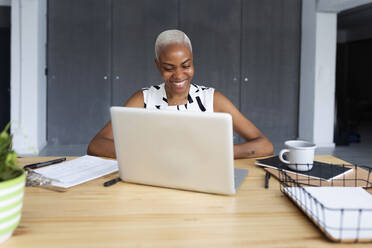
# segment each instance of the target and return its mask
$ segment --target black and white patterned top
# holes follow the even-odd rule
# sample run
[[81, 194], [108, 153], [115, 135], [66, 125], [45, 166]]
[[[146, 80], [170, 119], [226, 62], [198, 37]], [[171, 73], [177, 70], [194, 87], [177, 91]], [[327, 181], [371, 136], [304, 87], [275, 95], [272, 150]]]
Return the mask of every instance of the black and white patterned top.
[[149, 88], [142, 88], [144, 99], [144, 108], [150, 109], [171, 110], [185, 111], [202, 112], [213, 112], [213, 104], [214, 88], [207, 87], [201, 86], [195, 84], [191, 84], [188, 96], [188, 100], [186, 104], [182, 105], [172, 106], [168, 106], [168, 103], [165, 89], [165, 85], [163, 82], [162, 84], [149, 87]]

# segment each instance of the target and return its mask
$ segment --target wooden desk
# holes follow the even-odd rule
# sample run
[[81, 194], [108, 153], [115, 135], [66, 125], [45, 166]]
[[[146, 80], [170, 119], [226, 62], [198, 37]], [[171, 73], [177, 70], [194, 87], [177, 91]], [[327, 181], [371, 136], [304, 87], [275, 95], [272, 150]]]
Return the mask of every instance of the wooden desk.
[[[103, 187], [102, 183], [118, 175], [114, 174], [74, 187], [63, 193], [55, 192], [40, 188], [26, 188], [22, 217], [21, 222], [11, 238], [2, 245], [2, 247], [116, 247], [304, 247], [326, 247], [335, 246], [339, 247], [370, 246], [370, 244], [338, 244], [329, 242], [317, 228], [280, 192], [278, 182], [272, 177], [269, 190], [264, 188], [264, 170], [253, 165], [254, 159], [236, 160], [235, 166], [239, 168], [247, 168], [250, 172], [235, 196], [223, 196], [131, 184], [121, 182], [109, 187]], [[21, 165], [39, 161], [51, 160], [51, 157], [29, 157], [20, 159]], [[342, 161], [330, 156], [317, 157], [319, 161], [338, 162]]]

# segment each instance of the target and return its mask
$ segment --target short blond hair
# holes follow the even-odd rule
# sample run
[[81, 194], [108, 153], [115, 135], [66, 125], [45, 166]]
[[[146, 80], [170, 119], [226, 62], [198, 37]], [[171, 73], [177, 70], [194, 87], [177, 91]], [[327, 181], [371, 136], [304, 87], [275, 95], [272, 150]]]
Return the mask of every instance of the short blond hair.
[[179, 30], [174, 29], [172, 30], [168, 30], [164, 31], [158, 35], [158, 36], [155, 43], [155, 57], [158, 61], [159, 60], [160, 52], [161, 48], [162, 48], [170, 44], [178, 43], [187, 45], [192, 53], [192, 49], [191, 42], [187, 35], [183, 32]]

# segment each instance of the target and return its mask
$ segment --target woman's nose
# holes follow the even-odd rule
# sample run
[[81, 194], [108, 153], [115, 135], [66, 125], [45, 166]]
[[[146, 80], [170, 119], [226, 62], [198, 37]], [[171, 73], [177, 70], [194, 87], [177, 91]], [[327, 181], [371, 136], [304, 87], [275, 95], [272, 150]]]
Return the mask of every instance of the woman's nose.
[[172, 75], [174, 80], [181, 80], [182, 78], [182, 70], [180, 69], [176, 69], [173, 74], [174, 75]]

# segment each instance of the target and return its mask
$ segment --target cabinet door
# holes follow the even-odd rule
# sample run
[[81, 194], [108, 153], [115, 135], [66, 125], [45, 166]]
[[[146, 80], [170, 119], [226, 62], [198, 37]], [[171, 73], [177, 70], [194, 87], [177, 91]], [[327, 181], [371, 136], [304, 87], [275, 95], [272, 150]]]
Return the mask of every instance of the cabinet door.
[[242, 9], [243, 13], [242, 32], [242, 63], [241, 108], [242, 112], [269, 138], [275, 142], [281, 142], [287, 139], [292, 139], [297, 137], [298, 133], [298, 113], [300, 49], [301, 1], [295, 0], [244, 0]]
[[225, 95], [239, 108], [240, 96], [239, 92], [240, 84], [240, 27], [241, 17], [240, 0], [205, 0], [201, 1], [197, 0], [180, 0], [180, 29], [184, 31], [189, 37], [191, 41], [193, 49], [195, 69], [194, 82], [197, 84], [214, 87], [220, 91]]
[[157, 35], [164, 30], [177, 28], [177, 17], [178, 1], [172, 0], [152, 1], [154, 0], [139, 0], [135, 1], [129, 0], [113, 0], [113, 49], [112, 53], [113, 57], [113, 105], [121, 105], [126, 102], [131, 95], [143, 87], [162, 83], [161, 77], [157, 69], [154, 61], [155, 55], [154, 48]]
[[48, 5], [48, 66], [49, 70], [47, 96], [48, 105], [47, 114], [48, 144], [86, 144], [109, 119], [109, 110], [111, 94], [110, 75], [110, 56], [109, 52], [110, 40], [110, 20], [109, 16], [110, 6], [110, 1], [94, 0], [81, 1], [69, 0], [49, 0]]

